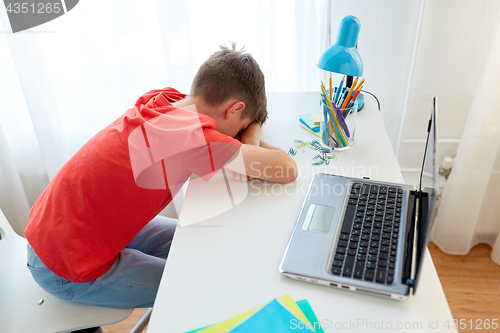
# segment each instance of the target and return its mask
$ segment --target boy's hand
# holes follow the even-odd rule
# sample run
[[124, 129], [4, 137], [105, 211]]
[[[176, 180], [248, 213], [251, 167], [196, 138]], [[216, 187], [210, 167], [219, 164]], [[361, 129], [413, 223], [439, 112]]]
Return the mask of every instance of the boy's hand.
[[284, 151], [260, 140], [262, 126], [257, 123], [252, 123], [241, 134], [239, 138], [243, 143], [240, 149], [239, 153], [242, 157], [233, 160], [226, 165], [227, 169], [233, 171], [235, 180], [245, 181], [256, 178], [268, 181], [280, 183], [288, 183], [295, 180], [299, 174], [295, 160]]
[[[238, 174], [239, 178], [234, 179], [245, 181], [247, 176], [273, 182], [282, 183], [288, 183], [295, 180], [299, 174], [295, 160], [285, 152], [278, 148], [261, 141], [260, 147], [248, 144], [243, 144], [239, 151], [241, 158], [234, 159], [226, 165], [226, 168]], [[245, 176], [239, 176], [240, 174]]]
[[[259, 147], [261, 143], [262, 125], [259, 123], [254, 121], [242, 132], [240, 134], [239, 140], [244, 144], [254, 145]], [[234, 172], [233, 175], [233, 179], [239, 181], [246, 181], [254, 179], [254, 177], [251, 177]]]

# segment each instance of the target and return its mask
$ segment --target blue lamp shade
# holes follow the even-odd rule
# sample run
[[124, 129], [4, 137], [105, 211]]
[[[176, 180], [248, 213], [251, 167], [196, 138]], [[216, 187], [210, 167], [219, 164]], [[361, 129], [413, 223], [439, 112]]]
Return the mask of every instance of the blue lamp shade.
[[336, 43], [333, 45], [323, 53], [318, 62], [317, 67], [324, 70], [351, 76], [363, 76], [363, 62], [356, 48], [360, 27], [360, 22], [355, 16], [347, 16], [342, 19], [337, 37]]

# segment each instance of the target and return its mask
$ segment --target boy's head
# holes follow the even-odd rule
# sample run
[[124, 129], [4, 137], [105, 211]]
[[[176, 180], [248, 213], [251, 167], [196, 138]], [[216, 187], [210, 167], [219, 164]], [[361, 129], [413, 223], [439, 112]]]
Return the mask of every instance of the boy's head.
[[267, 118], [267, 100], [265, 92], [265, 87], [264, 76], [257, 63], [250, 54], [246, 53], [243, 49], [239, 50], [235, 50], [235, 43], [233, 43], [231, 49], [225, 46], [221, 46], [221, 50], [211, 55], [200, 67], [194, 79], [191, 89], [190, 95], [193, 97], [200, 97], [208, 104], [212, 106], [218, 106], [230, 99], [237, 99], [243, 102], [245, 106], [241, 114], [241, 119], [249, 118], [253, 121], [263, 124]]

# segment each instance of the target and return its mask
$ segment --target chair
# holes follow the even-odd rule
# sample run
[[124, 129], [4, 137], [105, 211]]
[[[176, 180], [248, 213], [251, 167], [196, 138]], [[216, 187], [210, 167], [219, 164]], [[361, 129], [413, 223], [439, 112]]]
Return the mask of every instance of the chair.
[[[11, 333], [42, 333], [65, 332], [98, 326], [113, 324], [126, 318], [132, 313], [133, 309], [115, 309], [76, 304], [71, 302], [59, 300], [46, 292], [37, 285], [26, 266], [27, 240], [15, 233], [0, 209], [0, 331]], [[151, 310], [148, 310], [131, 332], [140, 332], [148, 322]]]

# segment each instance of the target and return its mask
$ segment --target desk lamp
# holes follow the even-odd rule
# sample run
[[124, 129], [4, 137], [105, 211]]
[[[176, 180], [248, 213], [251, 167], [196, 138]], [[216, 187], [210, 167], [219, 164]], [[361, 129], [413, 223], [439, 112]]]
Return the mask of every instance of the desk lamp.
[[[321, 56], [318, 62], [317, 67], [326, 71], [347, 75], [346, 87], [351, 87], [353, 79], [353, 76], [362, 76], [363, 72], [363, 63], [357, 48], [357, 40], [359, 35], [360, 25], [359, 19], [354, 16], [347, 16], [342, 19], [339, 28], [336, 43], [326, 50]], [[358, 112], [364, 105], [364, 96], [360, 93], [357, 98], [358, 104]]]

